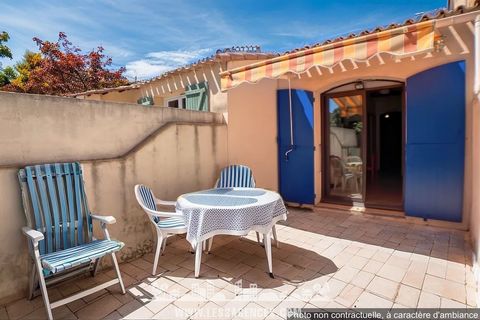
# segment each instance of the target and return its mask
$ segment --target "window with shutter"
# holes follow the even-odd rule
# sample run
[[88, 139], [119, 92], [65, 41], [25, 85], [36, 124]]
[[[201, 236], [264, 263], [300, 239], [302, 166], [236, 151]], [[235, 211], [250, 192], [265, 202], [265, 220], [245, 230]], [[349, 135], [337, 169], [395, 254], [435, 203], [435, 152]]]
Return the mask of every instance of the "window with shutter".
[[209, 111], [208, 91], [208, 87], [207, 82], [200, 82], [202, 83], [194, 84], [190, 85], [186, 87], [185, 94], [186, 101], [185, 108], [188, 110], [205, 111]]
[[146, 106], [150, 106], [154, 105], [154, 101], [152, 97], [148, 96], [144, 96], [146, 97], [142, 97], [137, 100], [137, 103]]

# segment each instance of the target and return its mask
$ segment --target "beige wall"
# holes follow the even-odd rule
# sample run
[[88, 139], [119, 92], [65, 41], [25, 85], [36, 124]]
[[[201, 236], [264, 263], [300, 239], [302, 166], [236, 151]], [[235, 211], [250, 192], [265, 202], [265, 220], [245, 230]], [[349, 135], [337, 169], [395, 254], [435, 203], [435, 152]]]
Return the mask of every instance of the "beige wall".
[[1, 105], [0, 114], [0, 148], [2, 152], [0, 156], [0, 165], [10, 165], [20, 163], [31, 163], [42, 162], [49, 159], [80, 160], [109, 158], [124, 154], [130, 150], [140, 141], [147, 137], [164, 124], [173, 121], [215, 122], [219, 123], [223, 121], [221, 115], [191, 111], [161, 108], [147, 108], [134, 105], [93, 101], [37, 95], [22, 95], [11, 93], [0, 92], [0, 101]]
[[277, 119], [276, 106], [276, 91], [277, 85], [275, 81], [263, 80], [256, 85], [242, 86], [229, 91], [228, 100], [229, 107], [228, 138], [228, 158], [229, 164], [242, 164], [250, 166], [253, 170], [257, 186], [273, 190], [278, 190], [278, 183], [277, 144], [276, 140], [277, 134], [276, 117]]
[[[20, 230], [26, 223], [22, 207], [17, 174], [19, 168], [27, 164], [82, 160], [84, 176], [90, 209], [99, 214], [116, 216], [118, 222], [110, 228], [112, 236], [126, 243], [119, 256], [123, 261], [151, 251], [154, 240], [152, 227], [134, 198], [133, 188], [136, 183], [148, 184], [160, 198], [173, 200], [182, 193], [212, 187], [220, 170], [227, 162], [227, 130], [221, 115], [165, 108], [140, 108], [136, 105], [86, 101], [74, 99], [7, 93], [0, 93], [0, 215], [0, 220], [9, 222], [0, 224], [0, 303], [24, 294], [27, 286], [27, 271], [28, 259], [26, 241]], [[95, 226], [97, 235], [99, 227]]]
[[137, 88], [128, 90], [120, 91], [111, 91], [104, 93], [93, 94], [86, 96], [78, 96], [79, 99], [115, 102], [134, 103], [136, 104], [138, 99], [142, 96], [141, 91]]
[[[473, 269], [475, 277], [477, 281], [477, 288], [480, 288], [480, 197], [478, 196], [480, 192], [480, 169], [478, 165], [480, 162], [480, 96], [476, 96], [472, 102], [472, 125], [473, 151], [472, 163], [477, 165], [472, 166], [472, 192], [474, 196], [472, 196], [472, 206], [470, 224], [470, 233], [472, 241], [473, 253]], [[477, 293], [477, 305], [480, 305], [480, 289]]]

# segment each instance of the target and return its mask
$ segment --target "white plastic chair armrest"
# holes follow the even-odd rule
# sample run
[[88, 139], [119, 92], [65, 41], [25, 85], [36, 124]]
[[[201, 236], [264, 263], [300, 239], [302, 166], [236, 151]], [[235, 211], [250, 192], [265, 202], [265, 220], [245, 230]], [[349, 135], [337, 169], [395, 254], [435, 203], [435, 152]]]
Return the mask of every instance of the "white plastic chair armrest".
[[34, 243], [32, 244], [36, 244], [40, 241], [44, 239], [44, 235], [40, 232], [29, 227], [22, 227], [22, 232]]
[[176, 201], [168, 201], [155, 198], [156, 205], [157, 204], [158, 204], [166, 206], [174, 206], [176, 205]]
[[148, 210], [148, 214], [154, 217], [162, 218], [177, 217], [183, 217], [183, 214], [178, 212], [172, 211], [174, 212], [158, 211]]
[[102, 224], [112, 224], [116, 223], [116, 221], [115, 217], [111, 216], [105, 216], [90, 214], [92, 215], [90, 215], [93, 220], [97, 220]]

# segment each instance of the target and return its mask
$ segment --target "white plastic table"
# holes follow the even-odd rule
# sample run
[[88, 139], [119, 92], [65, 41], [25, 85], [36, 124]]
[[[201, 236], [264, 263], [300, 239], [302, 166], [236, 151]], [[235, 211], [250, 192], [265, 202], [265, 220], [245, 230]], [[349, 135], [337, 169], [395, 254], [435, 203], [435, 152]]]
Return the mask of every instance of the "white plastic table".
[[195, 249], [195, 277], [199, 277], [203, 242], [217, 235], [234, 235], [241, 236], [246, 235], [251, 231], [255, 231], [264, 235], [264, 242], [270, 276], [273, 278], [271, 250], [271, 234], [272, 228], [278, 221], [287, 219], [287, 211], [283, 201], [279, 194], [272, 191], [256, 188], [217, 188], [185, 194], [178, 197], [176, 204], [176, 211], [182, 213], [187, 227], [187, 239]]

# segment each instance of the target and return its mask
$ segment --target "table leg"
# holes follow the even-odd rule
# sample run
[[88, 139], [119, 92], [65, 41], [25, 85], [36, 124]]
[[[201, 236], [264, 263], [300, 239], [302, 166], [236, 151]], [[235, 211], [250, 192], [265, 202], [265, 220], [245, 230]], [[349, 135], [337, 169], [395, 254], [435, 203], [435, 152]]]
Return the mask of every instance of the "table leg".
[[271, 244], [271, 231], [268, 232], [263, 235], [264, 239], [264, 243], [267, 259], [269, 274], [271, 278], [275, 278], [274, 277], [272, 269], [272, 263]]
[[197, 278], [199, 277], [201, 261], [202, 256], [203, 242], [199, 242], [201, 243], [197, 243], [196, 247], [195, 260], [195, 277]]

